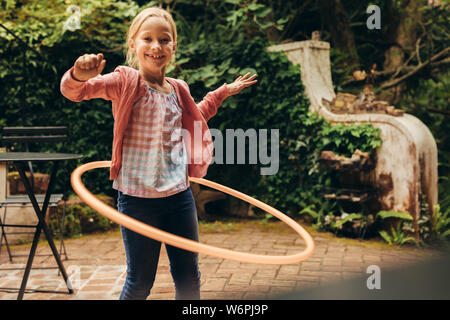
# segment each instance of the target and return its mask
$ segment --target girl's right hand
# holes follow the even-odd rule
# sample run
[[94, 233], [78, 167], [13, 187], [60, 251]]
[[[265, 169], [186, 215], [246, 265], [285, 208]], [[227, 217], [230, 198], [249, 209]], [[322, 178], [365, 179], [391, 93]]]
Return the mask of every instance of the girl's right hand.
[[73, 76], [76, 80], [81, 81], [86, 81], [96, 76], [102, 72], [105, 66], [106, 62], [104, 59], [102, 52], [98, 54], [85, 54], [81, 56], [76, 60], [74, 65]]

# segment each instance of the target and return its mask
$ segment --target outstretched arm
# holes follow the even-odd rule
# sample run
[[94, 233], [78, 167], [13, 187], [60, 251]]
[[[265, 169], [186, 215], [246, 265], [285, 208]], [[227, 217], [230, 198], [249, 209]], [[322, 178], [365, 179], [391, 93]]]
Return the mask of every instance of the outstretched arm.
[[250, 73], [243, 76], [239, 76], [233, 83], [229, 84], [225, 84], [219, 88], [214, 91], [208, 93], [201, 102], [197, 105], [205, 119], [208, 120], [213, 117], [216, 113], [217, 109], [223, 102], [229, 96], [238, 94], [245, 88], [255, 84], [258, 80], [254, 80], [257, 76], [256, 74], [250, 77]]
[[247, 73], [247, 74], [243, 76], [239, 76], [233, 83], [229, 84], [227, 84], [228, 92], [229, 90], [230, 95], [234, 95], [240, 93], [243, 89], [252, 85], [256, 83], [258, 81], [254, 79], [258, 76], [255, 74], [250, 77], [250, 73]]

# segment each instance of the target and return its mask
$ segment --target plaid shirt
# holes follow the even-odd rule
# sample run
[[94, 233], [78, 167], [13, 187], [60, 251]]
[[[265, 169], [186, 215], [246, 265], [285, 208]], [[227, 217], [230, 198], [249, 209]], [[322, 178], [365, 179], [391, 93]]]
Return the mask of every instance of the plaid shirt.
[[[182, 135], [180, 133], [179, 138], [173, 139], [172, 135], [175, 129], [182, 128], [182, 111], [179, 107], [175, 93], [166, 94], [147, 86], [147, 94], [141, 97], [133, 106], [129, 122], [124, 134], [122, 157], [122, 165], [117, 177], [113, 183], [113, 188], [129, 195], [145, 198], [155, 198], [166, 197], [187, 189], [189, 185], [187, 170], [187, 155]], [[172, 160], [172, 155], [179, 157], [176, 161]]]

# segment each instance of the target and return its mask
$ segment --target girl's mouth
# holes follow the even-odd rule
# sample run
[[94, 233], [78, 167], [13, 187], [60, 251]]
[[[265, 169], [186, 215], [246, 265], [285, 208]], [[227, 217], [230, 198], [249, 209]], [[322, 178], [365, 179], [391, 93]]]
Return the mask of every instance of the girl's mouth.
[[148, 57], [154, 60], [160, 60], [164, 58], [166, 56], [162, 55], [145, 55]]

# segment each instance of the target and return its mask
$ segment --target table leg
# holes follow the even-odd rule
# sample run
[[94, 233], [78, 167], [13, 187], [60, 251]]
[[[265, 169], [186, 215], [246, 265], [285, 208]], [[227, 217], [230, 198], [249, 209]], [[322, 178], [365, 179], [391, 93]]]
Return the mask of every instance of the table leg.
[[59, 269], [62, 274], [68, 288], [69, 293], [74, 293], [64, 267], [60, 258], [59, 254], [53, 241], [53, 237], [46, 224], [45, 220], [45, 216], [48, 206], [58, 165], [58, 162], [55, 162], [52, 171], [48, 187], [41, 211], [35, 197], [34, 191], [31, 187], [26, 175], [24, 168], [24, 163], [20, 162], [15, 162], [14, 164], [20, 175], [25, 187], [27, 193], [30, 199], [39, 221], [35, 234], [26, 267], [20, 290], [19, 291], [18, 300], [22, 300], [23, 296], [37, 247], [41, 231], [42, 230], [44, 231], [47, 241], [49, 244], [56, 261]]

